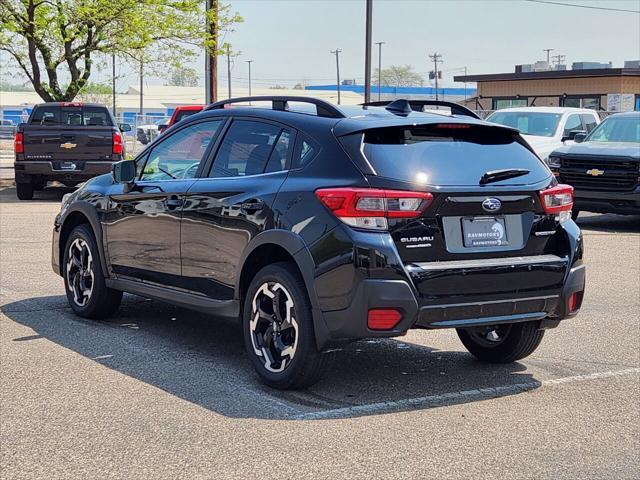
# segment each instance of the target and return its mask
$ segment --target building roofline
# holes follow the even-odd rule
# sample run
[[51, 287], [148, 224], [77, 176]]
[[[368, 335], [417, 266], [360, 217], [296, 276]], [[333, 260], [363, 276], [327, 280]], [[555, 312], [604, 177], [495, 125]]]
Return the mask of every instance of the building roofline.
[[602, 69], [563, 70], [556, 70], [532, 72], [522, 72], [458, 76], [454, 76], [454, 82], [476, 82], [499, 81], [515, 81], [520, 80], [543, 79], [576, 78], [605, 77], [630, 76], [640, 76], [640, 68], [606, 68]]

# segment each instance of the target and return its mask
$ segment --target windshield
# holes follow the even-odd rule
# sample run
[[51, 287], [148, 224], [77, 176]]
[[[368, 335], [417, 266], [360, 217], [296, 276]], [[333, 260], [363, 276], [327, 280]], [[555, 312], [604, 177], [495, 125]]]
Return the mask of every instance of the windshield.
[[560, 114], [536, 112], [503, 112], [497, 111], [487, 118], [488, 121], [513, 128], [519, 130], [521, 134], [534, 136], [551, 137], [555, 134], [561, 116]]
[[640, 116], [631, 116], [627, 117], [610, 117], [600, 124], [591, 134], [586, 141], [609, 142], [623, 142], [640, 143]]

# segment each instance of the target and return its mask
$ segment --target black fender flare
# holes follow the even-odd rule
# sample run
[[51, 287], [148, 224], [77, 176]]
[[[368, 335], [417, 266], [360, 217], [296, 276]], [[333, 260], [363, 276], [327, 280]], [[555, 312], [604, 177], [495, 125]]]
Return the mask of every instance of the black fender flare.
[[274, 229], [262, 232], [254, 237], [244, 250], [239, 263], [240, 268], [236, 279], [235, 290], [235, 298], [240, 302], [240, 286], [241, 274], [247, 258], [259, 247], [266, 244], [274, 244], [286, 250], [293, 258], [302, 276], [312, 308], [312, 315], [317, 346], [320, 350], [326, 345], [329, 338], [329, 332], [319, 305], [315, 287], [315, 262], [306, 244], [300, 236], [288, 230]]
[[[65, 223], [72, 214], [77, 212], [83, 214], [88, 220], [93, 231], [97, 246], [99, 251], [100, 261], [103, 273], [106, 278], [110, 277], [107, 265], [107, 260], [105, 254], [104, 236], [102, 226], [95, 206], [86, 201], [75, 201], [64, 213], [59, 222], [60, 233], [63, 230]], [[62, 253], [64, 246], [61, 241], [59, 247], [60, 262], [62, 262]]]

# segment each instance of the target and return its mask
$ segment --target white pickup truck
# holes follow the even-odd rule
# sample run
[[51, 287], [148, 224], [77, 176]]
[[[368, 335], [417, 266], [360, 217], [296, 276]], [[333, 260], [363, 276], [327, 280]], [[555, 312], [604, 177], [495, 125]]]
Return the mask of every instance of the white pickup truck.
[[498, 110], [487, 117], [488, 121], [518, 129], [539, 157], [548, 163], [549, 154], [558, 148], [575, 143], [573, 139], [577, 133], [590, 133], [600, 122], [600, 117], [596, 111], [588, 109], [561, 107], [517, 107]]

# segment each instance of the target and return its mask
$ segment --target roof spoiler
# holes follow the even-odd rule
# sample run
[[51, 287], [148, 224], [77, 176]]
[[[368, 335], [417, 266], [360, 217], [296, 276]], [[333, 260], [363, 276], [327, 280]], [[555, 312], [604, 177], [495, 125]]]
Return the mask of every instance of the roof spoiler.
[[216, 102], [209, 105], [205, 110], [223, 109], [228, 105], [239, 103], [243, 103], [263, 101], [270, 101], [272, 104], [272, 109], [280, 111], [289, 111], [288, 102], [297, 102], [315, 105], [318, 116], [332, 118], [345, 118], [345, 114], [335, 106], [327, 101], [311, 97], [297, 96], [252, 96], [250, 97], [242, 97], [229, 99]]
[[476, 119], [481, 119], [476, 113], [466, 107], [453, 102], [434, 100], [415, 100], [399, 99], [391, 102], [383, 101], [368, 102], [361, 105], [366, 106], [383, 106], [390, 112], [401, 115], [407, 115], [413, 111], [423, 112], [425, 106], [439, 106], [450, 107], [452, 114], [467, 116]]

